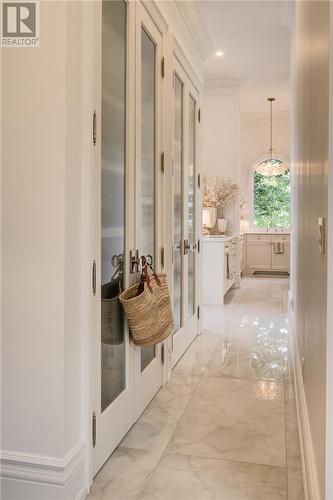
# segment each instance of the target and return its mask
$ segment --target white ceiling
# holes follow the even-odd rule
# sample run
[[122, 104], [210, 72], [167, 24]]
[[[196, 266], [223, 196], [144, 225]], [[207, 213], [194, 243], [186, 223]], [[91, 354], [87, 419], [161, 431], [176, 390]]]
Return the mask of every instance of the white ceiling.
[[242, 79], [241, 94], [241, 111], [263, 111], [268, 109], [266, 99], [270, 94], [277, 98], [276, 109], [284, 111], [289, 109], [290, 94], [289, 89], [290, 59], [290, 27], [292, 23], [293, 2], [289, 1], [276, 1], [264, 0], [260, 1], [216, 0], [198, 0], [197, 4], [215, 50], [222, 50], [225, 56], [217, 57], [214, 52], [205, 60], [205, 79]]

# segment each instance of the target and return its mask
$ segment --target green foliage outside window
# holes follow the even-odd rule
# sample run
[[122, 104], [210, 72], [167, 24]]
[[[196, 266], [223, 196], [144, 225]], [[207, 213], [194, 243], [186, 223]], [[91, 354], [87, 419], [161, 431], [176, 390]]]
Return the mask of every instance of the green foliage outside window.
[[261, 228], [286, 228], [290, 226], [290, 212], [291, 198], [290, 175], [290, 171], [288, 170], [280, 175], [268, 177], [254, 171], [254, 225]]

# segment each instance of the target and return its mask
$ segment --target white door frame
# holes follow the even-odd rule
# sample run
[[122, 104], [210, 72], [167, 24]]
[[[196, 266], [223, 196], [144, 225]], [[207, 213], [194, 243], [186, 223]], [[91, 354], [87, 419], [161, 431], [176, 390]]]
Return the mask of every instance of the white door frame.
[[[101, 280], [100, 275], [101, 265], [101, 134], [97, 133], [97, 141], [94, 147], [92, 173], [94, 190], [93, 195], [94, 212], [93, 222], [93, 253], [97, 268], [96, 293], [93, 299], [93, 327], [94, 337], [93, 346], [92, 375], [93, 379], [92, 396], [93, 407], [92, 412], [96, 419], [96, 446], [92, 450], [92, 475], [96, 474], [135, 421], [134, 408], [134, 352], [132, 343], [129, 338], [128, 329], [125, 330], [126, 357], [126, 389], [101, 413], [101, 316], [100, 312], [101, 304]], [[134, 149], [134, 131], [131, 125], [134, 108], [134, 100], [133, 83], [135, 78], [133, 57], [134, 51], [134, 41], [131, 37], [135, 20], [135, 4], [125, 1], [127, 12], [126, 25], [127, 29], [126, 68], [126, 130], [125, 139], [126, 143], [125, 170], [125, 188], [126, 192], [124, 266], [124, 282], [127, 287], [129, 283], [129, 261], [126, 257], [133, 246], [134, 238], [134, 226], [131, 211], [130, 199], [133, 195], [134, 181], [133, 153]], [[102, 65], [102, 2], [95, 2], [95, 38], [94, 69], [95, 81], [94, 90], [97, 119], [97, 131], [101, 131]]]
[[[194, 210], [195, 216], [194, 240], [197, 246], [200, 235], [200, 217], [201, 195], [198, 181], [200, 178], [200, 160], [199, 124], [200, 95], [199, 93], [181, 64], [178, 57], [174, 54], [173, 58], [172, 77], [175, 75], [180, 79], [183, 85], [182, 107], [183, 111], [182, 128], [183, 142], [182, 186], [182, 195], [183, 205], [182, 209], [183, 225], [183, 240], [188, 238], [187, 229], [188, 212], [187, 208], [188, 190], [188, 185], [189, 143], [189, 98], [192, 97], [195, 102], [195, 171], [194, 180], [195, 206]], [[195, 251], [195, 270], [194, 274], [195, 286], [195, 302], [194, 313], [191, 318], [188, 318], [188, 287], [187, 283], [188, 267], [188, 259], [184, 254], [183, 244], [182, 247], [182, 295], [183, 299], [182, 304], [182, 327], [173, 335], [172, 367], [176, 364], [181, 357], [200, 331], [200, 324], [198, 314], [200, 303], [200, 261], [198, 251]], [[172, 181], [171, 195], [173, 200], [173, 183]]]
[[[155, 140], [155, 247], [154, 266], [157, 273], [160, 269], [160, 249], [162, 245], [162, 182], [160, 164], [160, 154], [162, 150], [162, 80], [160, 66], [163, 55], [162, 34], [142, 4], [138, 2], [136, 6], [136, 24], [135, 28], [136, 38], [136, 158], [135, 179], [136, 183], [135, 196], [136, 216], [135, 220], [136, 232], [136, 247], [141, 253], [141, 201], [140, 197], [141, 175], [141, 64], [141, 34], [143, 29], [155, 44], [155, 60], [156, 64], [155, 83], [155, 115], [156, 119]], [[135, 419], [137, 420], [161, 386], [162, 382], [161, 344], [157, 344], [156, 348], [155, 357], [141, 373], [141, 347], [135, 347]]]

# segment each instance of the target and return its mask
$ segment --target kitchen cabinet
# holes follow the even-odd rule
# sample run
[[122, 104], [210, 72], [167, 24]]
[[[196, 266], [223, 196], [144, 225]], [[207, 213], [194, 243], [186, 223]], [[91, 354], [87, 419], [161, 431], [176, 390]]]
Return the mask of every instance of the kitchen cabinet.
[[240, 275], [242, 276], [244, 272], [245, 268], [246, 256], [246, 247], [244, 243], [245, 238], [244, 235], [241, 235], [239, 239], [239, 250], [240, 270]]
[[[279, 271], [290, 271], [290, 237], [288, 236], [278, 237], [280, 236], [272, 236], [272, 270]], [[284, 252], [282, 253], [275, 253], [274, 248], [274, 242], [283, 242]]]
[[224, 269], [224, 294], [226, 294], [230, 288], [234, 285], [235, 281], [236, 271], [236, 240], [234, 239], [225, 243], [224, 248], [224, 258], [225, 262]]
[[207, 237], [202, 240], [202, 304], [223, 305], [225, 295], [235, 283], [237, 267], [237, 246], [239, 242], [239, 237]]
[[[252, 274], [258, 271], [268, 271], [289, 272], [290, 268], [290, 235], [268, 234], [254, 234], [246, 234], [246, 264], [247, 274]], [[280, 243], [280, 248], [276, 245]]]

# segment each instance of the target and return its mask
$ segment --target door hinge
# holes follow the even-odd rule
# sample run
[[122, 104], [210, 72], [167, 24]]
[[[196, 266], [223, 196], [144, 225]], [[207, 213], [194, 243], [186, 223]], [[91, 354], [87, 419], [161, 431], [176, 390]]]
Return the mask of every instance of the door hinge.
[[161, 64], [161, 75], [163, 79], [165, 76], [165, 59], [166, 58], [162, 57]]
[[92, 266], [92, 290], [94, 297], [96, 294], [96, 262], [94, 259]]
[[96, 111], [94, 111], [93, 116], [92, 131], [92, 135], [93, 145], [96, 146], [97, 138], [97, 116]]
[[161, 164], [161, 170], [164, 175], [165, 169], [165, 153], [163, 150], [161, 153], [161, 161], [160, 166]]
[[198, 178], [197, 183], [199, 190], [201, 186], [201, 176], [202, 175], [198, 174]]
[[161, 349], [161, 360], [163, 366], [165, 362], [165, 346], [166, 345], [162, 344]]
[[201, 110], [199, 107], [198, 112], [198, 121], [200, 124], [201, 120]]
[[197, 309], [197, 318], [200, 319], [200, 306], [198, 306]]
[[161, 266], [164, 267], [165, 259], [165, 253], [164, 246], [162, 246], [161, 249], [161, 259], [160, 257]]
[[97, 413], [93, 412], [92, 419], [92, 443], [94, 449], [96, 446], [96, 414]]
[[199, 254], [200, 252], [200, 239], [198, 239], [197, 244], [197, 250]]

